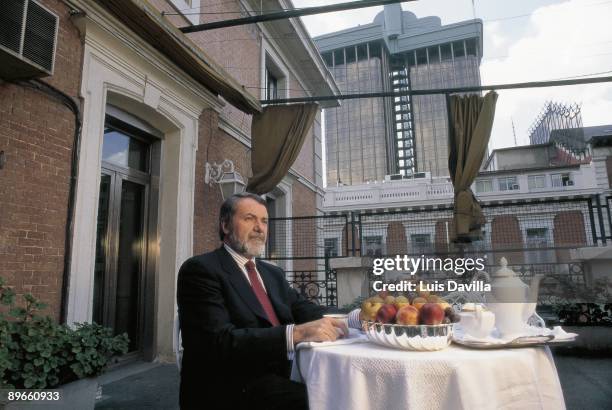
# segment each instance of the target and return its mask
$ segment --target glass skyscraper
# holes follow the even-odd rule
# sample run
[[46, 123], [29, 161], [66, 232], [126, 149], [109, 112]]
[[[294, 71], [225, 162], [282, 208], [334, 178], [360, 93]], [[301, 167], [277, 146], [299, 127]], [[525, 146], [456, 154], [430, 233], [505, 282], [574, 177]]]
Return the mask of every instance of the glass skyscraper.
[[[417, 18], [412, 12], [402, 11], [399, 4], [385, 6], [383, 11], [376, 16], [373, 23], [325, 35], [315, 39], [325, 61], [343, 94], [376, 92], [394, 90], [431, 89], [480, 85], [480, 64], [482, 44], [482, 21], [474, 20], [442, 26], [438, 17]], [[447, 110], [444, 95], [427, 95], [423, 96], [343, 100], [340, 107], [325, 110], [327, 182], [331, 187], [338, 184], [353, 185], [383, 179], [386, 174], [401, 174], [408, 177], [420, 172], [431, 172], [431, 176], [448, 176], [448, 147]]]

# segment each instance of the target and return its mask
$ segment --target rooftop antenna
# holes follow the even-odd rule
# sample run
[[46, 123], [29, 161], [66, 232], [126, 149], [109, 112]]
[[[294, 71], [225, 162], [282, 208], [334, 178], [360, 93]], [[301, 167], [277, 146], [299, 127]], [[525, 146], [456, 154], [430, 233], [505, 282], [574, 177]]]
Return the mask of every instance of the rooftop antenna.
[[513, 117], [511, 117], [512, 128], [514, 139], [515, 148], [517, 145], [518, 147], [516, 134], [514, 122], [513, 120]]

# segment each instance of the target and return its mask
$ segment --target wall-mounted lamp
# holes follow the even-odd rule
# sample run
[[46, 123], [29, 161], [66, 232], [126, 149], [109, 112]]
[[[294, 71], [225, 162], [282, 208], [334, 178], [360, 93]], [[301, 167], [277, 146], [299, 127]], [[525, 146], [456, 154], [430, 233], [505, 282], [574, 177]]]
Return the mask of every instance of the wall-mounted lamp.
[[206, 164], [205, 181], [210, 187], [214, 183], [219, 184], [221, 190], [222, 198], [225, 199], [234, 194], [243, 192], [246, 185], [241, 175], [235, 170], [233, 162], [230, 160], [224, 160], [221, 164], [213, 163], [212, 165], [207, 162]]

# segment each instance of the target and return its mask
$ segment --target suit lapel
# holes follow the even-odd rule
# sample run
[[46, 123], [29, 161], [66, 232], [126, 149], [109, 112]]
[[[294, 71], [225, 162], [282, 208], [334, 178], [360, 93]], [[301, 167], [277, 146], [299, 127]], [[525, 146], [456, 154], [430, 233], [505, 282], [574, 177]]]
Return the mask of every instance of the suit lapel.
[[269, 323], [267, 316], [263, 310], [250, 284], [232, 256], [222, 247], [218, 251], [222, 267], [227, 274], [232, 284], [236, 291], [244, 301], [249, 308], [259, 317], [265, 320]]
[[282, 301], [280, 297], [281, 293], [277, 282], [273, 278], [273, 274], [265, 264], [258, 260], [256, 260], [256, 266], [264, 284], [269, 298], [273, 306], [278, 318], [281, 323], [289, 323], [293, 322], [290, 310], [286, 303]]

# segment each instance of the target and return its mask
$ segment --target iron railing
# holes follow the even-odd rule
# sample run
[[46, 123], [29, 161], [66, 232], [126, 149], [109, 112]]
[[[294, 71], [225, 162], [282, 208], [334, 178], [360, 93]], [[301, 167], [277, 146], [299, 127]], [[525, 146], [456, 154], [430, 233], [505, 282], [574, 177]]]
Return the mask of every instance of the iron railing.
[[[499, 269], [500, 257], [506, 257], [509, 267], [527, 282], [534, 274], [543, 274], [547, 278], [542, 282], [541, 299], [581, 299], [588, 298], [585, 282], [585, 264], [572, 258], [571, 249], [604, 245], [612, 239], [612, 195], [602, 201], [597, 197], [567, 198], [503, 204], [487, 204], [482, 207], [486, 219], [482, 240], [459, 247], [451, 242], [453, 210], [449, 207], [425, 208], [400, 211], [372, 212], [352, 212], [347, 214], [291, 218], [274, 218], [270, 221], [268, 259], [292, 260], [301, 267], [287, 274], [287, 279], [301, 294], [319, 304], [332, 306], [337, 304], [337, 288], [335, 271], [330, 269], [330, 259], [354, 256], [382, 257], [396, 255], [446, 258], [481, 257], [486, 259], [484, 271], [491, 273]], [[434, 270], [419, 272], [419, 279], [429, 280], [448, 279], [448, 271]], [[370, 281], [381, 279], [370, 274]]]
[[[337, 292], [336, 271], [329, 269], [326, 271], [292, 271], [286, 272], [286, 278], [290, 285], [295, 289], [303, 296], [314, 303], [325, 306], [337, 306]], [[325, 279], [320, 279], [322, 277]]]

